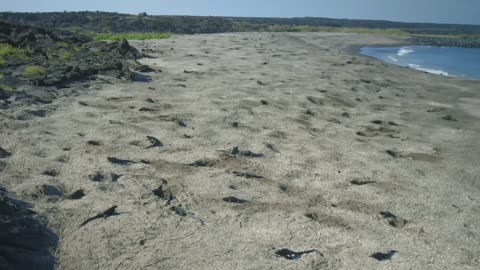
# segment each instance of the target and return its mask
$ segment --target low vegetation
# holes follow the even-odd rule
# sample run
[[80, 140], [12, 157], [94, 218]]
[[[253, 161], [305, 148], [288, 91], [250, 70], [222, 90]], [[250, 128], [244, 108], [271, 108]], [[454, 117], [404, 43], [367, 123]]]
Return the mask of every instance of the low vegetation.
[[371, 34], [394, 35], [409, 35], [409, 33], [400, 29], [390, 28], [383, 29], [381, 28], [362, 28], [340, 27], [320, 27], [304, 25], [305, 26], [299, 26], [277, 25], [273, 25], [268, 27], [265, 31], [276, 32], [331, 32], [350, 33]]
[[232, 17], [184, 16], [152, 16], [145, 13], [135, 15], [106, 12], [77, 12], [25, 13], [0, 12], [0, 18], [8, 22], [34, 25], [39, 27], [50, 28], [60, 27], [65, 30], [69, 30], [78, 33], [168, 33], [183, 34], [216, 33], [251, 31], [267, 31], [272, 28], [284, 31], [287, 26], [293, 31], [318, 31], [317, 27], [343, 29], [360, 28], [354, 31], [366, 31], [360, 29], [381, 29], [388, 30], [387, 33], [391, 33], [391, 29], [399, 29], [392, 32], [397, 35], [398, 30], [414, 34], [455, 35], [480, 35], [480, 25], [467, 25], [420, 23], [408, 23], [374, 20], [357, 20], [308, 17], [298, 18], [254, 18]]
[[72, 59], [73, 58], [73, 54], [71, 52], [65, 51], [60, 54], [60, 59], [64, 61], [68, 61]]
[[0, 57], [3, 57], [8, 56], [13, 57], [24, 53], [23, 50], [17, 48], [11, 45], [6, 43], [2, 43], [1, 45], [0, 43]]
[[96, 37], [97, 40], [108, 40], [119, 41], [124, 39], [129, 40], [138, 40], [159, 39], [166, 39], [171, 37], [171, 34], [165, 33], [126, 33], [124, 34], [101, 34], [97, 36]]
[[[0, 79], [0, 83], [17, 87], [27, 84], [48, 87], [53, 86], [62, 87], [76, 81], [87, 79], [95, 79], [97, 75], [106, 75], [131, 80], [135, 79], [135, 74], [132, 70], [137, 64], [133, 61], [126, 61], [141, 58], [142, 54], [126, 42], [109, 42], [95, 41], [92, 36], [76, 34], [64, 30], [46, 29], [20, 24], [11, 24], [0, 20], [0, 73], [4, 76]], [[5, 97], [5, 91], [1, 91], [0, 99]]]
[[8, 58], [12, 58], [25, 59], [27, 58], [27, 52], [23, 50], [15, 47], [7, 43], [1, 43], [0, 46], [0, 67], [3, 67], [8, 65]]
[[32, 77], [34, 76], [38, 76], [46, 74], [46, 70], [45, 68], [40, 66], [33, 65], [31, 66], [26, 67], [25, 71], [25, 75]]
[[16, 91], [15, 88], [12, 87], [4, 84], [0, 84], [0, 88], [7, 91], [14, 92]]

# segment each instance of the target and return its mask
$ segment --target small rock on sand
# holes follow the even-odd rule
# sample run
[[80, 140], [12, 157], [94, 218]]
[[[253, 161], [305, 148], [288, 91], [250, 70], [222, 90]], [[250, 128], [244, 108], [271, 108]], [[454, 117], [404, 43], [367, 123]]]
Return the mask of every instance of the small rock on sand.
[[7, 158], [11, 156], [12, 154], [1, 147], [0, 148], [0, 158]]

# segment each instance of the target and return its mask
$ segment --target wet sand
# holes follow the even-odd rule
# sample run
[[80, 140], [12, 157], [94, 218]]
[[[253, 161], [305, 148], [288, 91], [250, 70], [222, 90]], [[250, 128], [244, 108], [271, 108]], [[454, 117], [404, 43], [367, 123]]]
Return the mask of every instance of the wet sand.
[[[352, 48], [361, 45], [394, 45], [407, 41], [383, 36], [347, 34], [236, 33], [228, 34], [186, 36], [132, 43], [152, 56], [140, 61], [157, 71], [145, 74], [152, 78], [151, 82], [93, 84], [56, 99], [51, 104], [18, 106], [0, 113], [0, 146], [13, 155], [2, 160], [0, 182], [19, 197], [34, 204], [36, 210], [59, 236], [58, 269], [476, 269], [480, 263], [480, 83], [429, 74], [391, 65], [352, 53]], [[297, 251], [317, 250], [290, 261], [275, 253], [282, 249]], [[389, 260], [381, 261], [369, 256], [378, 252], [387, 253], [392, 249], [398, 252]], [[118, 206], [112, 215], [102, 215], [81, 226], [86, 220], [114, 206]]]

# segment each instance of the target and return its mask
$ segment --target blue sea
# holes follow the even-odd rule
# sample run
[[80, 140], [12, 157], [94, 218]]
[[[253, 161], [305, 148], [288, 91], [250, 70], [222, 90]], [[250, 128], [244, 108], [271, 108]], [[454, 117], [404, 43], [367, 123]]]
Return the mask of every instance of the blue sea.
[[419, 70], [440, 75], [462, 77], [469, 79], [475, 79], [480, 80], [480, 48], [437, 47], [425, 46], [404, 46], [400, 47], [365, 47], [360, 50], [362, 54], [376, 58], [392, 64], [408, 67]]

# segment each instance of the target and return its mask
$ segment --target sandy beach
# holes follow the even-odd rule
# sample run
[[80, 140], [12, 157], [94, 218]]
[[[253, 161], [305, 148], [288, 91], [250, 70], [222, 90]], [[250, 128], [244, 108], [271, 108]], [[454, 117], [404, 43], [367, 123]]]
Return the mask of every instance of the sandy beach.
[[[151, 78], [151, 82], [126, 82], [112, 79], [76, 85], [49, 104], [16, 106], [0, 112], [0, 147], [13, 154], [2, 160], [0, 182], [20, 199], [32, 203], [40, 216], [59, 237], [57, 269], [438, 269], [478, 269], [480, 260], [480, 82], [435, 75], [387, 64], [359, 55], [355, 49], [365, 45], [393, 45], [407, 43], [405, 39], [373, 35], [321, 33], [234, 33], [226, 34], [176, 36], [165, 40], [131, 41], [132, 45], [152, 56], [138, 60], [154, 71], [142, 74]], [[299, 251], [315, 250], [296, 260], [289, 260], [275, 254], [280, 249]], [[370, 256], [378, 252], [386, 253], [396, 251], [391, 260], [380, 261]], [[115, 205], [115, 214], [81, 223]]]

